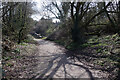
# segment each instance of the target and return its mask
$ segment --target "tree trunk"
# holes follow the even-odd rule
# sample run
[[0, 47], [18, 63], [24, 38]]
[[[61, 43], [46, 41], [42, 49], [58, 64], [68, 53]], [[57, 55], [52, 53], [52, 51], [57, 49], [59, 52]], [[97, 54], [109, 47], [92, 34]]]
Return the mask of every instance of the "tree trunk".
[[107, 16], [114, 30], [114, 32], [116, 32], [116, 28], [117, 28], [114, 22], [111, 18], [109, 14], [108, 13], [107, 8], [105, 6], [105, 2], [104, 5], [104, 9]]
[[[119, 33], [120, 36], [120, 0], [118, 3], [119, 7], [118, 20]], [[118, 80], [120, 80], [120, 68], [119, 69], [118, 74]], [[119, 66], [120, 67], [120, 60], [118, 62], [118, 68]]]
[[[74, 3], [71, 4], [71, 17], [73, 21], [73, 26], [72, 31], [71, 35], [72, 33], [72, 39], [74, 43], [82, 43], [82, 36], [81, 35], [82, 33], [80, 29], [79, 22], [79, 12], [81, 3], [79, 2], [78, 1], [76, 8], [75, 6], [76, 12], [74, 15], [73, 12]], [[81, 37], [81, 38], [80, 39], [80, 37]]]
[[77, 18], [74, 20], [72, 32], [72, 36], [73, 42], [77, 43], [79, 39], [78, 35], [79, 35], [78, 22]]
[[118, 3], [119, 8], [118, 17], [118, 23], [119, 33], [120, 35], [120, 0]]
[[21, 42], [21, 37], [22, 37], [21, 33], [23, 29], [22, 27], [19, 32], [18, 44], [22, 43]]
[[[27, 7], [26, 5], [24, 9], [24, 5], [22, 9], [24, 10], [22, 16], [23, 14], [22, 19], [22, 23], [21, 27], [22, 27], [19, 32], [18, 37], [19, 37], [18, 40], [18, 44], [20, 44], [22, 40], [22, 35], [23, 37], [22, 32], [25, 26], [26, 20], [27, 10], [26, 6]], [[24, 4], [27, 5], [27, 2]]]

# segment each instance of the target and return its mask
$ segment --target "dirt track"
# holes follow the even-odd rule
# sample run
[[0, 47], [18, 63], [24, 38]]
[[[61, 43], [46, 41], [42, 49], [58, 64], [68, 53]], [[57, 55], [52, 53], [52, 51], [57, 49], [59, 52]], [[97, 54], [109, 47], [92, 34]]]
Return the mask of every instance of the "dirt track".
[[94, 80], [94, 78], [107, 78], [108, 76], [108, 74], [99, 70], [95, 70], [88, 66], [82, 63], [76, 59], [71, 59], [71, 55], [69, 54], [72, 54], [63, 47], [58, 45], [57, 44], [50, 41], [42, 40], [38, 39], [34, 39], [40, 44], [36, 47], [38, 48], [36, 52], [38, 52], [30, 55], [25, 58], [24, 57], [20, 60], [17, 61], [16, 65], [13, 66], [16, 68], [9, 68], [12, 70], [8, 71], [7, 75], [14, 77], [21, 78], [33, 78], [31, 79], [38, 78], [87, 78], [91, 80]]
[[[33, 78], [47, 78], [45, 77], [50, 78], [87, 78], [92, 79], [96, 77], [99, 78], [104, 78], [108, 76], [107, 74], [102, 72], [103, 71], [90, 69], [90, 67], [88, 67], [75, 59], [71, 59], [71, 56], [68, 55], [71, 55], [68, 52], [70, 51], [68, 51], [61, 46], [59, 46], [52, 42], [43, 40], [38, 40], [36, 39], [39, 43], [40, 44], [38, 49], [39, 51], [39, 55], [37, 56], [39, 56], [38, 60], [39, 62], [37, 66], [36, 67], [35, 71], [36, 75], [35, 74]], [[68, 53], [69, 54], [65, 54], [67, 53]]]

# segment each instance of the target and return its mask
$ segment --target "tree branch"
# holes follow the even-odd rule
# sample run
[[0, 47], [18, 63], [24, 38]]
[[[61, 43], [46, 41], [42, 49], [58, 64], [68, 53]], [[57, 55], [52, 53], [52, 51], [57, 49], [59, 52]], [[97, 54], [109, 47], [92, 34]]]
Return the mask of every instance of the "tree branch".
[[109, 2], [105, 7], [104, 9], [103, 9], [92, 17], [85, 25], [85, 26], [89, 25], [90, 22], [97, 16], [104, 12], [105, 12], [105, 8], [106, 8], [113, 2]]

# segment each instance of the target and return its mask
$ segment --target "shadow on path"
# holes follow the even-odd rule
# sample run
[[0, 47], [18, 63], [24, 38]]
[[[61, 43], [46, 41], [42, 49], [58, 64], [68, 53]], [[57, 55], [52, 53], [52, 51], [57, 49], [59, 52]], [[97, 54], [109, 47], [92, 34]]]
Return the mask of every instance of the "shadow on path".
[[[87, 75], [90, 80], [94, 80], [94, 78], [90, 70], [86, 67], [82, 65], [78, 64], [76, 64], [74, 60], [73, 62], [70, 57], [70, 55], [66, 54], [56, 54], [56, 56], [54, 56], [54, 57], [49, 60], [51, 61], [48, 61], [49, 63], [42, 72], [37, 74], [30, 79], [46, 78], [44, 79], [53, 78], [54, 78], [54, 74], [55, 75], [59, 78], [61, 74], [65, 76], [63, 77], [62, 75], [62, 78], [78, 78], [82, 78], [82, 75], [80, 74], [84, 74], [84, 70], [83, 73], [81, 70], [81, 73], [78, 69], [79, 73], [78, 75], [80, 76], [78, 77], [79, 76], [75, 77], [75, 75], [73, 75], [70, 73], [68, 72], [72, 70], [69, 69], [67, 72], [67, 66], [66, 65], [70, 66], [74, 66], [72, 67], [76, 66], [80, 68], [80, 69], [84, 69], [85, 71], [85, 73], [87, 73], [86, 77]], [[60, 74], [56, 71], [62, 71], [62, 73]], [[56, 64], [57, 64], [53, 69], [52, 67]], [[62, 66], [63, 70], [60, 69]], [[51, 55], [47, 57], [49, 57], [53, 55]], [[59, 75], [56, 74], [57, 72], [58, 74]], [[48, 56], [44, 56], [46, 57]], [[59, 61], [56, 61], [57, 60]]]
[[62, 47], [58, 45], [57, 46], [54, 42], [43, 40], [38, 40], [39, 44], [40, 44], [39, 48], [40, 52], [39, 50], [39, 55], [36, 56], [36, 58], [40, 59], [37, 61], [40, 61], [35, 64], [37, 64], [34, 68], [36, 69], [36, 73], [34, 70], [35, 74], [32, 76], [31, 80], [41, 79], [58, 78], [86, 78], [90, 80], [95, 80], [93, 79], [98, 78], [102, 77], [102, 78], [106, 77], [106, 73], [103, 73], [96, 70], [94, 70], [80, 61], [78, 61], [77, 57], [71, 52], [65, 49], [62, 49]]

